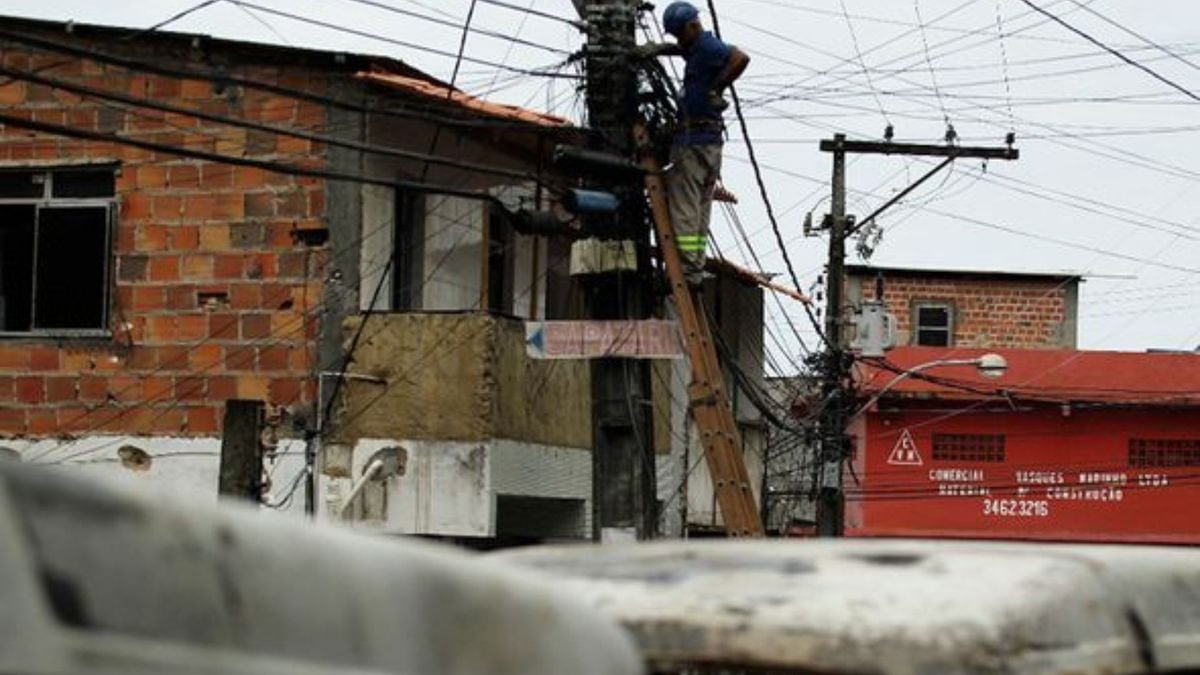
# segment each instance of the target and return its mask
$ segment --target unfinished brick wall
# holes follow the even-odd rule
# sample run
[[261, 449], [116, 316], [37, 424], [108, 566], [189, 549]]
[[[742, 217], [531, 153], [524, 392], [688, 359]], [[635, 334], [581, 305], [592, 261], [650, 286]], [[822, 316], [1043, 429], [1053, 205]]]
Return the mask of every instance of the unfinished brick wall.
[[[0, 136], [0, 162], [7, 166], [89, 160], [118, 160], [117, 201], [119, 212], [114, 230], [110, 338], [54, 339], [33, 336], [0, 338], [0, 435], [37, 437], [116, 433], [204, 436], [218, 434], [223, 402], [230, 398], [262, 399], [282, 406], [310, 403], [318, 310], [322, 301], [322, 253], [295, 242], [292, 230], [325, 227], [324, 181], [186, 159], [125, 146], [44, 135], [7, 127]], [[132, 111], [18, 81], [0, 87], [0, 106], [7, 113], [74, 127], [125, 134], [174, 146], [322, 167], [326, 150], [307, 141], [212, 124], [185, 116], [142, 109]], [[325, 127], [326, 111], [322, 106], [235, 87], [219, 89], [212, 82], [148, 76], [98, 64], [6, 46], [2, 60], [11, 67], [44, 71], [56, 78], [234, 117], [319, 131]], [[319, 92], [327, 75], [301, 68], [271, 66], [237, 70], [238, 74]]]
[[[916, 306], [923, 302], [946, 303], [953, 309], [953, 345], [964, 347], [1027, 348], [1071, 348], [1075, 346], [1074, 322], [1076, 309], [1071, 297], [1077, 282], [1060, 279], [1036, 277], [1031, 278], [1003, 277], [904, 274], [885, 277], [884, 301], [897, 319], [899, 344], [916, 344], [914, 330]], [[857, 279], [861, 286], [861, 299], [875, 300], [874, 276]], [[850, 298], [857, 297], [852, 288]]]

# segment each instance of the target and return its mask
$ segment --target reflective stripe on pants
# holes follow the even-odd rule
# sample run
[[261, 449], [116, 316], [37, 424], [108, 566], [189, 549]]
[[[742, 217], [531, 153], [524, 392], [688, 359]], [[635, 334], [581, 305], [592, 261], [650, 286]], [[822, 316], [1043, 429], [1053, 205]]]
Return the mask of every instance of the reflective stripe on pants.
[[702, 144], [698, 145], [677, 145], [672, 148], [671, 155], [672, 166], [666, 175], [667, 195], [677, 243], [684, 265], [685, 273], [690, 283], [697, 284], [701, 281], [709, 230], [713, 190], [720, 173], [722, 154], [722, 144]]

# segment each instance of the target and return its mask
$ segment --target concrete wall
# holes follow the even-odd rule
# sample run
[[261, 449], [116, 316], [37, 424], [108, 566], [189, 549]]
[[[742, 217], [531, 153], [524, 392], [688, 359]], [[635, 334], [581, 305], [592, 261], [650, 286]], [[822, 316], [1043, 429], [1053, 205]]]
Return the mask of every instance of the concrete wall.
[[[388, 385], [348, 381], [334, 419], [339, 440], [349, 443], [362, 438], [397, 438], [452, 441], [480, 441], [503, 438], [555, 446], [591, 448], [590, 377], [586, 362], [534, 361], [524, 355], [524, 332], [522, 322], [476, 314], [406, 314], [373, 315], [355, 354], [351, 372], [386, 378]], [[361, 319], [353, 318], [346, 323], [347, 335], [352, 335]]]
[[492, 537], [502, 534], [498, 504], [503, 497], [525, 498], [535, 511], [537, 503], [576, 503], [574, 522], [558, 522], [547, 535], [584, 538], [590, 534], [591, 458], [590, 451], [499, 439], [480, 442], [455, 442], [403, 439], [361, 439], [350, 448], [346, 459], [350, 464], [347, 477], [326, 477], [322, 512], [326, 518], [340, 510], [352, 483], [350, 476], [360, 476], [373, 454], [383, 448], [399, 445], [405, 449], [408, 460], [404, 474], [369, 486], [351, 507], [355, 526], [392, 534], [417, 534], [470, 537]]
[[495, 437], [518, 439], [551, 445], [584, 448], [592, 447], [590, 379], [590, 370], [586, 361], [537, 360], [528, 358], [525, 353], [525, 334], [523, 322], [505, 319], [494, 319], [494, 332], [488, 364], [487, 385], [495, 391], [492, 397], [494, 423], [493, 430]]
[[[220, 456], [220, 438], [183, 438], [152, 436], [95, 435], [84, 439], [69, 441], [27, 439], [0, 441], [0, 447], [15, 449], [24, 461], [54, 468], [65, 468], [98, 476], [123, 479], [149, 489], [168, 499], [183, 495], [196, 499], [217, 499]], [[270, 481], [266, 502], [280, 505], [277, 511], [302, 517], [304, 510], [304, 487], [296, 482], [304, 470], [304, 442], [296, 440], [281, 441], [273, 459], [264, 462]], [[123, 448], [136, 448], [149, 455], [149, 463], [132, 464], [125, 459]]]

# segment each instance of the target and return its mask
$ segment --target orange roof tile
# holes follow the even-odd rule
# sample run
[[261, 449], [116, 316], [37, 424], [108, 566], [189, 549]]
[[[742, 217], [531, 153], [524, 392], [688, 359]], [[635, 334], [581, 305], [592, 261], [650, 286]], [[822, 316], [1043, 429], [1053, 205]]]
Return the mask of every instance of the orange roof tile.
[[446, 100], [466, 110], [495, 118], [529, 123], [535, 125], [549, 127], [561, 127], [570, 126], [570, 122], [564, 118], [511, 105], [486, 101], [449, 86], [423, 79], [387, 72], [365, 71], [357, 73], [356, 77], [372, 83], [424, 97]]

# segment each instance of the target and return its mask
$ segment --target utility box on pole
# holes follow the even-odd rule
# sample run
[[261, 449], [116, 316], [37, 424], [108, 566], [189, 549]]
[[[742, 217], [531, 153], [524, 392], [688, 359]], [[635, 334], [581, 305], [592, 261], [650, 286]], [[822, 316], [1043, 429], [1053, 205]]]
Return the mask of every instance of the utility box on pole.
[[[951, 144], [939, 145], [847, 140], [845, 134], [836, 134], [834, 138], [820, 142], [820, 150], [833, 154], [832, 212], [828, 220], [829, 238], [829, 257], [827, 267], [827, 299], [824, 340], [825, 350], [821, 364], [821, 412], [819, 430], [817, 525], [817, 536], [842, 536], [844, 524], [843, 466], [848, 456], [850, 444], [845, 432], [851, 408], [854, 403], [850, 378], [853, 359], [844, 329], [846, 308], [843, 298], [845, 289], [845, 244], [848, 237], [872, 223], [885, 210], [898, 202], [957, 159], [974, 158], [982, 159], [1017, 160], [1020, 152], [1012, 147], [1013, 135], [1008, 136], [1008, 147], [968, 147]], [[943, 161], [894, 196], [859, 222], [846, 215], [846, 154], [871, 154], [909, 156], [942, 157]]]

